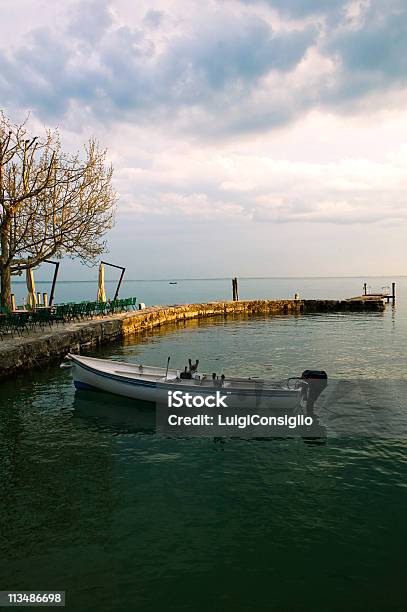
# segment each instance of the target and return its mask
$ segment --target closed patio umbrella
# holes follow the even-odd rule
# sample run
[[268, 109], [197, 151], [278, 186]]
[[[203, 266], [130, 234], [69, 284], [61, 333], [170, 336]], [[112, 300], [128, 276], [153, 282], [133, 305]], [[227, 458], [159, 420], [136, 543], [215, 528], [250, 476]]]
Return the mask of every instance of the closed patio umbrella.
[[28, 268], [26, 271], [26, 281], [28, 293], [26, 302], [31, 309], [35, 309], [37, 302], [35, 291], [34, 277], [32, 268]]
[[97, 297], [97, 301], [102, 302], [106, 302], [106, 296], [104, 282], [104, 265], [100, 263], [99, 271], [98, 288]]

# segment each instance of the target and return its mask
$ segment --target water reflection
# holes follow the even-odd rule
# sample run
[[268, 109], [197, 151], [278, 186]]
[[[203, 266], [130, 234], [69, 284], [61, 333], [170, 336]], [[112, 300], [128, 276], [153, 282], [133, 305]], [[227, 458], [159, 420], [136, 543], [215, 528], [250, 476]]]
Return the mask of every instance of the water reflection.
[[105, 393], [93, 391], [86, 391], [76, 390], [73, 407], [74, 411], [73, 418], [81, 420], [106, 429], [112, 430], [116, 433], [129, 434], [141, 433], [150, 434], [154, 434], [156, 429], [155, 422], [155, 409], [153, 404], [123, 397], [119, 397]]
[[[394, 438], [407, 437], [407, 381], [341, 380], [331, 380], [327, 388], [314, 405], [303, 411], [304, 416], [312, 417], [312, 425], [281, 433], [275, 429], [275, 435], [264, 435], [265, 427], [230, 428], [226, 437], [268, 439], [268, 438], [300, 436], [307, 442], [339, 437]], [[125, 434], [157, 434], [172, 437], [167, 428], [162, 429], [162, 421], [166, 416], [166, 409], [162, 412], [159, 421], [161, 425], [157, 430], [156, 411], [154, 404], [147, 403], [98, 392], [77, 391], [73, 402], [74, 418], [104, 430], [112, 430], [116, 433]], [[211, 437], [210, 428], [201, 426], [193, 429], [187, 427], [174, 430], [174, 436], [185, 438], [196, 436]], [[242, 415], [253, 413], [252, 409], [243, 407], [237, 412]], [[262, 409], [259, 416], [270, 416], [278, 413]], [[219, 429], [214, 428], [214, 437], [219, 438]]]
[[[326, 442], [327, 429], [321, 423], [313, 408], [307, 409], [303, 414], [312, 417], [313, 423], [311, 427], [295, 430], [285, 430], [284, 434], [263, 435], [265, 428], [261, 426], [262, 435], [256, 435], [249, 428], [247, 431], [234, 428], [230, 435], [220, 436], [216, 434], [211, 435], [208, 428], [201, 428], [198, 434], [191, 434], [186, 429], [168, 436], [161, 427], [157, 427], [156, 408], [154, 404], [116, 396], [101, 392], [76, 390], [73, 406], [73, 419], [100, 430], [115, 435], [156, 435], [160, 437], [189, 439], [193, 437], [209, 437], [216, 441], [231, 439], [250, 439], [270, 441], [276, 438], [287, 439], [291, 437], [302, 437], [305, 442], [316, 444]], [[248, 410], [242, 409], [240, 414], [246, 414]], [[261, 416], [265, 415], [266, 411], [262, 410]], [[270, 414], [277, 414], [273, 410]]]

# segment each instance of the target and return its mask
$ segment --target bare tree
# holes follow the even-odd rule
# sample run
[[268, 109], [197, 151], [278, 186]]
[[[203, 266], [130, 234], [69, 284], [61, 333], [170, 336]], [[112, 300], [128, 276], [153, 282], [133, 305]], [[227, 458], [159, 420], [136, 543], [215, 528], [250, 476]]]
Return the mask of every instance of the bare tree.
[[28, 137], [26, 124], [15, 125], [0, 111], [0, 252], [1, 304], [9, 307], [11, 295], [11, 276], [38, 265], [43, 261], [53, 256], [59, 258], [66, 255], [79, 258], [83, 263], [92, 263], [105, 249], [104, 235], [113, 225], [116, 202], [116, 195], [111, 185], [113, 168], [106, 165], [106, 151], [100, 150], [96, 141], [91, 140], [85, 148], [83, 158], [79, 154], [71, 155], [62, 152], [58, 131], [47, 131], [43, 139]]

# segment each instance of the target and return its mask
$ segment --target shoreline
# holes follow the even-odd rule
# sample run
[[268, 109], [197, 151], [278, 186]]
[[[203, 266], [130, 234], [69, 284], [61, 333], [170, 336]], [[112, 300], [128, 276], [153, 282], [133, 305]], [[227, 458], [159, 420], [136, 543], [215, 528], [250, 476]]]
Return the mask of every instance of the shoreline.
[[56, 325], [40, 331], [36, 330], [27, 335], [0, 340], [0, 380], [9, 377], [21, 370], [38, 367], [45, 363], [64, 358], [68, 352], [79, 353], [82, 349], [107, 343], [144, 330], [176, 322], [209, 317], [242, 314], [250, 315], [261, 314], [277, 315], [286, 314], [300, 315], [313, 313], [342, 312], [381, 312], [385, 310], [385, 304], [380, 300], [359, 301], [355, 300], [247, 300], [243, 301], [214, 302], [195, 304], [157, 306], [135, 311], [129, 311], [111, 316], [69, 322], [61, 325]]

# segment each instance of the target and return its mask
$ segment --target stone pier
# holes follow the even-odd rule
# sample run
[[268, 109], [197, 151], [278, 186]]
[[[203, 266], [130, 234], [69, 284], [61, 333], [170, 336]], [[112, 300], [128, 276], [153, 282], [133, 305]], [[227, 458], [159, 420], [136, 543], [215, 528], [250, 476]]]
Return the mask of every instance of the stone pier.
[[0, 378], [4, 378], [24, 369], [35, 367], [55, 359], [62, 359], [69, 352], [77, 353], [86, 348], [122, 338], [127, 335], [171, 323], [208, 317], [242, 315], [248, 316], [258, 314], [278, 315], [289, 314], [298, 315], [310, 313], [345, 312], [381, 312], [386, 308], [382, 301], [324, 300], [249, 300], [251, 301], [221, 302], [167, 306], [157, 306], [138, 311], [132, 311], [106, 317], [75, 321], [35, 330], [18, 337], [0, 339]]

